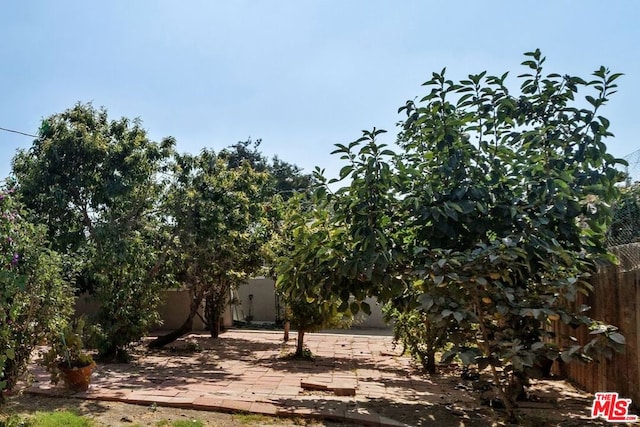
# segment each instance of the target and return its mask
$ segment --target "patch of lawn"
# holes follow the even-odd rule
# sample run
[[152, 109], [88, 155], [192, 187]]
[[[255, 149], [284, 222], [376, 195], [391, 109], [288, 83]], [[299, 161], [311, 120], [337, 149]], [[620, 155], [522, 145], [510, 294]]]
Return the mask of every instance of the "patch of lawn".
[[27, 427], [31, 425], [27, 421], [14, 414], [6, 417], [6, 419], [4, 413], [0, 418], [0, 427]]
[[81, 416], [69, 411], [52, 411], [50, 412], [37, 412], [31, 417], [26, 418], [22, 424], [16, 424], [21, 426], [36, 427], [90, 427], [95, 425], [92, 420]]

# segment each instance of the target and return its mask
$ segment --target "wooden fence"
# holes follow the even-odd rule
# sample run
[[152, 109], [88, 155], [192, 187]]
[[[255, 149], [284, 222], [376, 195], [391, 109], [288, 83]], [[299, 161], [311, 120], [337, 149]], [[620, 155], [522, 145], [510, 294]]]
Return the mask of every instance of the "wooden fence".
[[[620, 264], [616, 266], [602, 266], [592, 278], [594, 292], [588, 297], [582, 297], [578, 304], [585, 304], [592, 307], [587, 313], [590, 317], [619, 327], [626, 340], [625, 353], [615, 354], [612, 359], [600, 358], [589, 364], [573, 363], [559, 367], [560, 373], [590, 392], [605, 391], [618, 392], [622, 398], [631, 398], [636, 407], [640, 407], [640, 341], [639, 337], [640, 323], [640, 243], [614, 247], [612, 251], [619, 257]], [[594, 337], [586, 330], [573, 330], [563, 324], [554, 326], [559, 346], [567, 343], [565, 336], [572, 335], [578, 339], [578, 343], [584, 345]]]

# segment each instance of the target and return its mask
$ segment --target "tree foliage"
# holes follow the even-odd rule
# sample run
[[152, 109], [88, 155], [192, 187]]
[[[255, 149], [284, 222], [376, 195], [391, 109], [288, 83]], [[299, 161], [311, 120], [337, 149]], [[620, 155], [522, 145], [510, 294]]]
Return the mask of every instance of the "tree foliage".
[[96, 109], [90, 104], [77, 104], [72, 108], [44, 119], [37, 139], [29, 150], [18, 152], [13, 162], [13, 173], [21, 197], [36, 223], [47, 224], [50, 241], [55, 249], [64, 255], [66, 276], [75, 280], [80, 289], [92, 292], [101, 302], [97, 318], [99, 329], [99, 350], [105, 356], [123, 356], [129, 343], [138, 339], [157, 318], [155, 308], [161, 286], [157, 275], [152, 274], [160, 257], [161, 243], [156, 232], [161, 216], [157, 214], [157, 201], [162, 188], [160, 174], [172, 152], [173, 142], [170, 138], [159, 144], [149, 140], [139, 120], [109, 120], [106, 109]]
[[191, 324], [203, 299], [206, 301], [205, 317], [212, 336], [217, 337], [219, 330], [219, 321], [227, 301], [230, 289], [243, 283], [263, 266], [261, 247], [267, 237], [262, 219], [265, 187], [269, 177], [267, 173], [255, 171], [247, 161], [230, 168], [227, 158], [204, 149], [199, 155], [176, 155], [172, 169], [173, 180], [164, 203], [165, 211], [168, 216], [175, 242], [171, 251], [170, 260], [178, 284], [187, 287], [191, 293], [192, 307], [184, 325], [179, 331], [158, 339], [152, 346], [162, 346], [178, 337], [186, 331], [191, 330]]
[[[527, 54], [520, 95], [512, 95], [505, 83], [508, 74], [497, 77], [482, 73], [456, 83], [446, 79], [444, 72], [435, 74], [425, 85], [431, 91], [417, 104], [410, 102], [401, 109], [407, 116], [399, 139], [407, 157], [401, 193], [415, 238], [408, 249], [414, 255], [413, 270], [418, 279], [412, 285], [424, 294], [420, 298], [423, 311], [431, 314], [436, 322], [449, 318], [454, 325], [470, 322], [477, 325], [475, 358], [463, 346], [458, 353], [468, 361], [506, 367], [505, 372], [528, 374], [539, 365], [538, 358], [561, 357], [566, 361], [574, 357], [587, 357], [602, 337], [597, 336], [587, 346], [564, 349], [557, 355], [549, 351], [544, 340], [550, 336], [546, 324], [553, 321], [596, 328], [596, 324], [583, 313], [572, 312], [565, 303], [575, 300], [576, 294], [590, 292], [588, 278], [598, 261], [607, 260], [605, 233], [611, 220], [611, 204], [618, 194], [615, 184], [621, 179], [614, 166], [620, 162], [606, 152], [604, 138], [610, 136], [609, 121], [597, 113], [616, 89], [615, 81], [620, 75], [601, 68], [594, 73], [594, 80], [586, 81], [578, 77], [543, 74], [544, 57], [538, 51]], [[586, 107], [576, 106], [575, 97], [580, 88], [595, 88], [594, 95], [586, 95]], [[608, 343], [615, 347], [619, 333]], [[599, 329], [607, 334], [614, 333], [612, 328]]]
[[200, 155], [178, 155], [173, 152], [174, 141], [169, 137], [160, 143], [150, 141], [139, 120], [110, 120], [105, 109], [96, 109], [90, 104], [79, 104], [43, 120], [39, 135], [29, 150], [18, 152], [13, 161], [13, 174], [19, 192], [35, 223], [46, 224], [49, 238], [54, 248], [63, 255], [65, 276], [76, 283], [78, 292], [89, 291], [98, 301], [100, 307], [93, 320], [97, 347], [103, 356], [125, 358], [128, 345], [141, 337], [159, 320], [155, 308], [162, 290], [172, 283], [187, 286], [194, 294], [185, 329], [196, 314], [202, 299], [206, 300], [205, 318], [215, 336], [218, 331], [218, 320], [225, 304], [228, 290], [242, 282], [264, 264], [261, 246], [270, 233], [263, 204], [275, 195], [287, 199], [298, 186], [307, 186], [311, 178], [294, 165], [274, 158], [271, 162], [258, 151], [259, 141], [241, 142], [217, 154], [205, 149]]
[[263, 140], [259, 139], [254, 141], [250, 138], [245, 141], [240, 141], [221, 151], [218, 155], [226, 161], [229, 168], [234, 169], [239, 167], [246, 163], [253, 169], [258, 172], [264, 172], [268, 173], [268, 180], [265, 186], [265, 195], [270, 196], [278, 195], [286, 200], [293, 196], [296, 192], [305, 192], [311, 185], [313, 180], [312, 175], [302, 173], [302, 169], [275, 156], [270, 160], [258, 149]]
[[[418, 101], [408, 101], [399, 111], [405, 115], [397, 141], [400, 150], [398, 154], [376, 141], [383, 131], [373, 129], [349, 145], [338, 144], [336, 152], [347, 162], [338, 178], [351, 181], [332, 194], [328, 186], [318, 189], [330, 211], [325, 241], [293, 257], [291, 269], [321, 270], [317, 281], [295, 284], [298, 288], [341, 297], [355, 296], [355, 306], [368, 294], [390, 303], [397, 319], [406, 322], [405, 334], [409, 334], [433, 371], [433, 357], [441, 344], [449, 342], [454, 346], [445, 358], [458, 356], [464, 363], [490, 367], [510, 413], [512, 401], [545, 359], [587, 359], [600, 350], [607, 354], [625, 343], [615, 327], [601, 324], [588, 317], [587, 307], [574, 311], [569, 306], [578, 293], [590, 293], [589, 277], [598, 262], [611, 260], [604, 240], [612, 215], [610, 205], [618, 197], [616, 164], [621, 162], [606, 152], [605, 139], [611, 136], [609, 121], [599, 113], [616, 89], [617, 75], [601, 66], [589, 81], [573, 76], [543, 73], [544, 56], [538, 50], [526, 54], [519, 92], [511, 92], [507, 83], [508, 73], [495, 77], [483, 72], [457, 82], [447, 79], [444, 69], [424, 84], [428, 93]], [[557, 348], [546, 345], [552, 321], [591, 328], [593, 340], [586, 345]], [[509, 381], [498, 376], [498, 368], [513, 382], [520, 382], [515, 390], [508, 388]], [[591, 91], [580, 101], [576, 95], [584, 90]]]
[[[295, 212], [286, 223], [285, 230], [291, 237], [285, 245], [287, 251], [279, 258], [276, 272], [284, 292], [323, 295], [328, 299], [340, 300], [340, 311], [348, 311], [355, 315], [362, 311], [369, 315], [371, 307], [363, 300], [370, 295], [388, 298], [402, 292], [402, 282], [397, 276], [388, 274], [392, 269], [392, 264], [403, 257], [398, 250], [397, 238], [401, 238], [402, 230], [394, 206], [394, 196], [393, 192], [395, 177], [385, 158], [391, 153], [383, 144], [377, 145], [375, 137], [382, 131], [374, 130], [348, 146], [338, 144], [338, 149], [333, 153], [339, 153], [350, 162], [340, 172], [341, 179], [351, 176], [352, 184], [331, 192], [330, 185], [338, 180], [327, 181], [319, 168], [315, 172], [316, 186], [306, 205], [292, 208]], [[356, 154], [351, 150], [361, 144], [361, 149]]]
[[45, 227], [31, 224], [25, 218], [25, 211], [10, 191], [5, 188], [0, 193], [0, 391], [13, 388], [20, 376], [24, 371], [36, 346], [51, 332], [58, 331], [70, 315], [73, 308], [73, 294], [69, 283], [63, 280], [61, 268], [61, 257], [48, 248]]
[[332, 217], [329, 206], [312, 193], [301, 193], [288, 200], [284, 208], [283, 223], [278, 233], [274, 234], [271, 244], [275, 255], [276, 290], [282, 296], [285, 307], [285, 318], [298, 333], [296, 356], [301, 358], [304, 354], [304, 337], [307, 332], [313, 332], [326, 328], [336, 328], [350, 325], [352, 318], [350, 310], [344, 308], [349, 300], [349, 295], [343, 301], [340, 296], [326, 290], [331, 286], [332, 274], [332, 267], [323, 261], [332, 260], [333, 265], [337, 265], [336, 258], [345, 259], [336, 252], [345, 249], [338, 247], [342, 244], [341, 235], [345, 231], [332, 223]]

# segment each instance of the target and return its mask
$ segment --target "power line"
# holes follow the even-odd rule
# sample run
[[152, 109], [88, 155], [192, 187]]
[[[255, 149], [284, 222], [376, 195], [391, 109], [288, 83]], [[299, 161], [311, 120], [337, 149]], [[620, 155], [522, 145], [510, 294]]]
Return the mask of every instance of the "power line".
[[9, 132], [26, 136], [36, 138], [40, 138], [36, 135], [35, 135], [23, 132], [5, 128], [1, 127], [0, 126], [0, 131], [2, 131]]

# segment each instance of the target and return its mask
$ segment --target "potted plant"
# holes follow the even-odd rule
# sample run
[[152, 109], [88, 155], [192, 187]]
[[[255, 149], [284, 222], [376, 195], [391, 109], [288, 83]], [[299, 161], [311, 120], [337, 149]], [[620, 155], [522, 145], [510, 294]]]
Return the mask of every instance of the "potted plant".
[[83, 318], [76, 320], [73, 324], [65, 326], [59, 333], [54, 335], [48, 340], [49, 350], [42, 354], [42, 364], [51, 375], [51, 382], [57, 384], [62, 377], [68, 389], [75, 391], [83, 391], [88, 389], [90, 382], [91, 373], [95, 367], [95, 363], [91, 355], [84, 350], [83, 343], [83, 334], [85, 322]]

